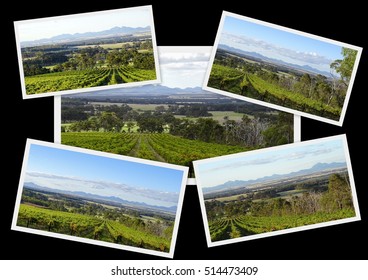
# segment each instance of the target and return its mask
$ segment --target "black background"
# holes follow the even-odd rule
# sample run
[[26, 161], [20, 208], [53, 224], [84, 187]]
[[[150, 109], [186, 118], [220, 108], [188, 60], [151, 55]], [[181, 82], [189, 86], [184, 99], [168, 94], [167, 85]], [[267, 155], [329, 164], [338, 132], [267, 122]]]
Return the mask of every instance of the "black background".
[[346, 2], [344, 6], [337, 4], [322, 8], [318, 2], [296, 2], [292, 5], [279, 1], [269, 5], [266, 1], [225, 1], [224, 3], [199, 6], [200, 1], [167, 1], [135, 1], [50, 1], [46, 4], [34, 1], [23, 3], [16, 2], [11, 9], [4, 7], [2, 15], [4, 37], [1, 45], [3, 58], [1, 79], [3, 100], [1, 138], [3, 144], [2, 181], [0, 193], [1, 221], [0, 225], [1, 241], [9, 246], [0, 249], [0, 259], [161, 259], [158, 257], [104, 247], [14, 231], [10, 229], [21, 169], [26, 138], [30, 138], [53, 142], [53, 97], [22, 100], [14, 32], [13, 21], [145, 5], [153, 5], [156, 36], [158, 46], [213, 46], [222, 11], [228, 11], [362, 47], [363, 51], [343, 126], [339, 127], [308, 119], [302, 117], [302, 140], [306, 140], [346, 133], [348, 141], [362, 220], [361, 221], [237, 243], [229, 245], [207, 248], [196, 186], [187, 186], [185, 194], [174, 259], [358, 259], [367, 259], [368, 215], [368, 196], [366, 180], [366, 138], [366, 102], [365, 78], [367, 74], [366, 37], [364, 8]]

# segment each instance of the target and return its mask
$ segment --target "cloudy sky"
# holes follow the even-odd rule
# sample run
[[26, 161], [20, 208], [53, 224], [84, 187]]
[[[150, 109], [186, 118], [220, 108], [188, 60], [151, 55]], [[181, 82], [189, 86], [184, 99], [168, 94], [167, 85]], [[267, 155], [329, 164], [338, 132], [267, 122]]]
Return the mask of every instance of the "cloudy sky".
[[138, 7], [134, 8], [122, 9], [110, 11], [84, 14], [61, 17], [56, 17], [48, 19], [38, 19], [34, 21], [24, 21], [18, 23], [18, 34], [20, 42], [49, 38], [63, 34], [70, 34], [101, 31], [110, 29], [117, 26], [138, 27], [143, 27], [150, 26], [152, 21], [152, 15], [150, 7]]
[[223, 44], [249, 52], [256, 52], [270, 58], [282, 60], [286, 62], [303, 66], [308, 65], [322, 71], [330, 72], [330, 63], [335, 60], [342, 58], [341, 51], [341, 46], [314, 39], [296, 34], [273, 28], [249, 21], [228, 16], [226, 16], [221, 34], [219, 44]]
[[180, 88], [195, 87], [200, 87], [202, 86], [209, 59], [210, 53], [208, 48], [195, 47], [189, 48], [185, 51], [175, 50], [175, 47], [170, 49], [159, 49], [159, 54], [160, 68], [162, 81], [161, 85], [173, 88], [176, 87]]
[[230, 181], [239, 180], [249, 180], [256, 179], [277, 174], [286, 174], [313, 167], [316, 163], [346, 162], [343, 140], [341, 138], [335, 139], [303, 144], [297, 144], [293, 146], [289, 145], [285, 148], [280, 146], [274, 149], [264, 151], [260, 150], [240, 155], [231, 156], [217, 160], [211, 160], [198, 165], [198, 172], [200, 175], [201, 187], [213, 187]]
[[181, 186], [183, 171], [157, 166], [88, 154], [32, 144], [30, 148], [28, 161], [24, 182], [30, 182], [45, 187], [56, 189], [71, 191], [79, 191], [104, 196], [115, 196], [125, 200], [140, 202], [144, 202], [152, 205], [165, 206], [173, 206], [177, 204]]

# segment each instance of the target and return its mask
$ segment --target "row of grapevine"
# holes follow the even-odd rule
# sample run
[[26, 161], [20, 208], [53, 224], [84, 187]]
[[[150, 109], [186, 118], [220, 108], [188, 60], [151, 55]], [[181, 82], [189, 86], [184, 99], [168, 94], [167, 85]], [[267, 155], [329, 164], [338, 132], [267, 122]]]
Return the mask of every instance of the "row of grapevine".
[[223, 220], [216, 221], [210, 224], [209, 226], [211, 239], [213, 242], [216, 241], [227, 239], [229, 238], [229, 234], [231, 230], [231, 226], [229, 220], [227, 219], [221, 219]]
[[84, 237], [89, 238], [94, 238], [94, 233], [95, 227], [98, 227], [102, 222], [102, 220], [92, 217], [79, 214], [58, 211], [36, 207], [29, 205], [21, 204], [19, 208], [19, 213], [17, 223], [18, 226], [20, 226], [32, 228], [59, 233]]
[[119, 70], [117, 69], [113, 69], [113, 72], [110, 80], [108, 84], [108, 85], [112, 85], [124, 83], [124, 82], [119, 73]]
[[254, 74], [242, 72], [244, 71], [221, 65], [214, 64], [211, 70], [211, 74], [208, 82], [208, 86], [253, 98], [267, 102], [309, 113], [334, 119], [338, 118], [341, 112], [341, 109], [330, 106], [320, 101], [305, 97], [301, 94], [285, 89], [279, 86], [266, 81]]
[[109, 220], [104, 220], [91, 216], [73, 213], [59, 211], [42, 208], [24, 204], [20, 204], [17, 225], [23, 227], [58, 233], [103, 241], [161, 251], [169, 251], [170, 245], [170, 239], [166, 239], [162, 237], [156, 236], [145, 231], [141, 231], [130, 228], [118, 222]]
[[[260, 94], [264, 94], [268, 93], [268, 96], [264, 96], [263, 99], [268, 102], [271, 102], [296, 109], [318, 114], [318, 112], [323, 112], [335, 115], [340, 115], [340, 110], [336, 108], [327, 105], [319, 101], [308, 98], [300, 94], [293, 92], [287, 90], [275, 85], [269, 83], [265, 81], [257, 76], [253, 74], [246, 74], [251, 84]], [[276, 100], [272, 99], [276, 98]]]
[[26, 90], [27, 94], [32, 94], [44, 92], [49, 92], [65, 90], [69, 90], [78, 88], [82, 88], [100, 85], [104, 85], [105, 81], [107, 81], [111, 75], [111, 70], [107, 69], [101, 69], [97, 70], [93, 70], [73, 71], [52, 73], [27, 77], [25, 77]]
[[126, 78], [126, 82], [132, 82], [146, 80], [152, 80], [156, 79], [156, 75], [154, 71], [150, 70], [138, 69], [132, 68], [128, 66], [123, 66], [119, 68], [119, 73]]
[[106, 224], [111, 236], [115, 243], [123, 244], [125, 245], [144, 248], [149, 249], [160, 251], [169, 251], [170, 245], [170, 240], [161, 237], [155, 236], [146, 232], [135, 230], [128, 227], [120, 223], [112, 221], [108, 221]]
[[[139, 145], [136, 149], [134, 156], [140, 158], [142, 158], [152, 160], [159, 160], [163, 158], [160, 158], [152, 147], [148, 142], [148, 137], [150, 136], [143, 134], [141, 134], [139, 138]], [[165, 160], [160, 160], [163, 161]]]
[[69, 132], [67, 133], [62, 133], [62, 143], [68, 145], [90, 149], [113, 153], [117, 154], [126, 155], [134, 148], [138, 140], [139, 136], [138, 134], [119, 133], [111, 133], [103, 132], [105, 133], [97, 132]]
[[194, 160], [213, 157], [223, 155], [241, 152], [248, 150], [243, 147], [218, 144], [214, 143], [209, 143], [196, 140], [191, 140], [182, 138], [168, 134], [152, 134], [149, 138], [149, 142], [152, 147], [164, 158], [165, 158], [167, 162], [185, 165], [189, 165]]
[[126, 133], [117, 133], [87, 132], [67, 132], [62, 134], [62, 143], [68, 145], [103, 151], [153, 160], [163, 161], [175, 164], [190, 166], [192, 161], [200, 159], [241, 152], [248, 150], [243, 147], [218, 144], [186, 139], [168, 134], [148, 134]]
[[128, 66], [117, 68], [103, 68], [87, 70], [76, 70], [43, 74], [39, 75], [25, 77], [26, 93], [29, 94], [34, 94], [48, 92], [52, 92], [64, 90], [69, 90], [83, 88], [118, 84], [132, 82], [151, 80], [156, 79], [156, 75], [154, 70], [146, 70], [138, 69]]
[[235, 69], [221, 65], [215, 64], [213, 64], [211, 71], [210, 78], [209, 76], [208, 86], [216, 88], [223, 90], [226, 90], [233, 93], [240, 93], [241, 90], [240, 85], [243, 81], [244, 77], [244, 73], [236, 69]]
[[333, 213], [326, 213], [320, 212], [308, 215], [296, 215], [274, 216], [257, 216], [245, 215], [234, 218], [223, 219], [209, 222], [209, 228], [212, 242], [216, 241], [263, 233], [270, 232], [303, 226], [326, 222], [345, 218], [352, 217], [355, 215], [353, 210], [349, 209], [344, 209]]

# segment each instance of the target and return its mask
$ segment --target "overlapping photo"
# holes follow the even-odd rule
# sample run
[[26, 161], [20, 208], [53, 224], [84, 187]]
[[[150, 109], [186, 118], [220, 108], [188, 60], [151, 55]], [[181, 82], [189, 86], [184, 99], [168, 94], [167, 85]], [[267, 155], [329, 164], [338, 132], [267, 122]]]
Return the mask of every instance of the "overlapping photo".
[[331, 137], [297, 143], [198, 161], [193, 162], [195, 170], [208, 246], [215, 246], [323, 227], [361, 220], [347, 144], [345, 135]]
[[165, 257], [173, 257], [188, 169], [184, 167], [138, 159], [62, 145], [28, 139], [26, 146], [25, 155], [19, 185], [12, 225], [13, 230], [92, 244]]
[[155, 83], [160, 82], [160, 76], [157, 53], [153, 16], [151, 6], [137, 7], [64, 16], [18, 21], [14, 22], [23, 98], [31, 98], [90, 91], [99, 88], [113, 88]]
[[361, 54], [362, 48], [348, 44], [324, 38], [254, 19], [227, 12], [223, 12], [211, 58], [210, 66], [207, 72], [203, 88], [207, 90], [274, 108], [314, 119], [341, 126], [343, 122]]
[[201, 87], [211, 51], [211, 47], [158, 47], [162, 79], [162, 83], [158, 85], [146, 85], [141, 87], [113, 89], [59, 97], [55, 97], [55, 142], [129, 156], [182, 165], [190, 167], [190, 177], [194, 177], [191, 161], [200, 159], [246, 151], [298, 141], [300, 136], [300, 118], [284, 112], [202, 90]]

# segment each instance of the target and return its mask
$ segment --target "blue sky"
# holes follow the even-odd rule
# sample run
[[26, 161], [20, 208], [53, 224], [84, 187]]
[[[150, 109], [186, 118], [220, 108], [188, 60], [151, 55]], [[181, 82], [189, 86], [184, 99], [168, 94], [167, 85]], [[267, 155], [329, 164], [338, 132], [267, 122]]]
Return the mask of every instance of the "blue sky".
[[225, 44], [229, 46], [252, 52], [257, 52], [265, 56], [300, 65], [307, 65], [325, 71], [329, 71], [329, 64], [334, 60], [342, 58], [341, 51], [341, 46], [314, 39], [296, 34], [273, 28], [249, 21], [228, 16], [226, 16], [221, 34], [220, 44]]
[[[152, 202], [151, 200], [165, 200], [163, 197], [175, 193], [175, 198], [179, 194], [181, 186], [183, 171], [140, 163], [116, 159], [55, 148], [32, 144], [30, 148], [28, 162], [26, 170], [27, 174], [25, 181], [41, 184], [46, 187], [55, 188], [62, 188], [66, 190], [77, 191], [84, 191], [88, 193], [93, 193], [101, 195], [112, 195], [112, 188], [117, 192], [113, 194], [119, 197], [119, 192], [123, 195], [129, 195], [130, 200], [135, 200], [141, 191], [143, 196], [150, 199], [149, 201], [142, 198], [141, 202]], [[122, 199], [128, 199], [123, 196]], [[78, 189], [74, 189], [77, 185]]]
[[241, 156], [231, 156], [227, 158], [203, 163], [198, 166], [198, 172], [200, 176], [202, 187], [213, 187], [230, 181], [239, 180], [249, 180], [256, 179], [277, 174], [286, 174], [313, 167], [316, 163], [346, 162], [343, 142], [341, 138], [303, 145], [298, 145], [294, 147], [289, 145], [285, 148], [262, 151], [260, 150], [255, 153], [246, 153]]
[[121, 26], [134, 27], [145, 27], [151, 25], [152, 17], [151, 9], [148, 7], [139, 7], [131, 9], [123, 9], [97, 13], [76, 15], [60, 18], [55, 18], [39, 20], [31, 22], [19, 22], [18, 29], [19, 42], [38, 40], [64, 34], [70, 34], [101, 31], [110, 29], [116, 26], [121, 27]]

